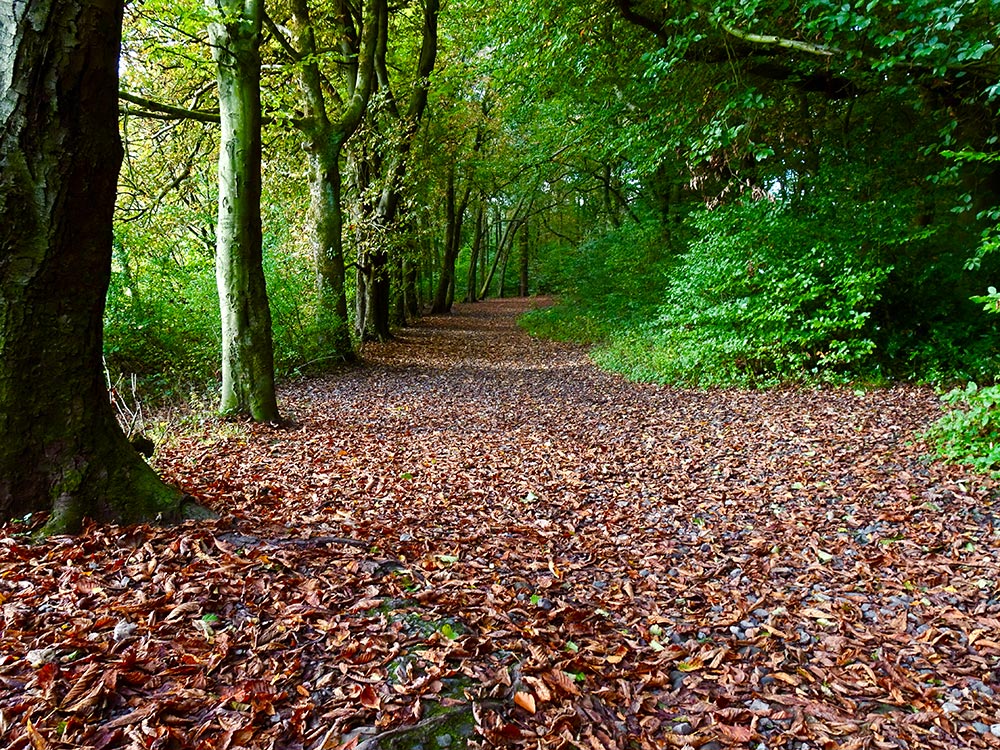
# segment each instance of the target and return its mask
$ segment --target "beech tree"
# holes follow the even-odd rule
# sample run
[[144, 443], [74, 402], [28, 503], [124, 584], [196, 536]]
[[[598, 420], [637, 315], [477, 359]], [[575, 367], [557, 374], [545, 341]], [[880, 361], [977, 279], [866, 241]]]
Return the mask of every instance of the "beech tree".
[[0, 5], [0, 520], [51, 509], [48, 533], [76, 530], [84, 517], [131, 522], [147, 519], [179, 517], [186, 506], [181, 491], [165, 485], [134, 450], [116, 421], [105, 385], [102, 366], [102, 320], [111, 267], [113, 209], [122, 151], [117, 126], [118, 63], [121, 38], [121, 0], [31, 0]]
[[[396, 227], [403, 199], [408, 158], [428, 101], [429, 78], [434, 69], [438, 50], [438, 28], [439, 0], [423, 0], [419, 35], [421, 44], [415, 58], [412, 79], [408, 82], [409, 96], [401, 102], [390, 78], [390, 66], [387, 62], [390, 29], [387, 15], [382, 20], [374, 59], [380, 108], [369, 107], [368, 116], [370, 129], [376, 136], [372, 141], [352, 150], [353, 171], [358, 198], [356, 209], [359, 231], [356, 328], [362, 340], [386, 341], [390, 336], [390, 320], [392, 289], [392, 262], [386, 237]], [[390, 133], [380, 132], [378, 120], [386, 120]]]
[[209, 37], [217, 67], [221, 129], [218, 170], [219, 190], [216, 254], [216, 270], [222, 326], [222, 384], [220, 412], [230, 414], [248, 413], [257, 421], [276, 421], [279, 417], [275, 394], [271, 319], [262, 264], [261, 175], [260, 44], [264, 10], [263, 0], [208, 0], [218, 17], [209, 26]]

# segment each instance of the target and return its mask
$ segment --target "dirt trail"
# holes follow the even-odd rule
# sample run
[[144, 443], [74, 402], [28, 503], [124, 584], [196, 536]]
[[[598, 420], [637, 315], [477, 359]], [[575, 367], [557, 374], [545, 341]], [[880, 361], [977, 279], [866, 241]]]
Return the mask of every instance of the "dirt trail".
[[[991, 489], [958, 469], [927, 462], [917, 436], [938, 412], [932, 392], [906, 387], [860, 393], [843, 390], [693, 391], [634, 384], [595, 369], [579, 347], [530, 339], [513, 321], [531, 303], [517, 299], [460, 306], [453, 315], [425, 319], [389, 344], [365, 347], [362, 366], [288, 385], [280, 399], [295, 428], [210, 424], [161, 453], [160, 467], [223, 514], [222, 521], [169, 531], [92, 529], [87, 558], [141, 583], [143, 604], [121, 609], [130, 592], [105, 581], [105, 598], [91, 606], [113, 624], [127, 610], [157, 676], [121, 695], [105, 689], [98, 708], [105, 723], [136, 705], [158, 705], [148, 732], [178, 731], [251, 747], [329, 747], [428, 721], [434, 706], [477, 707], [467, 726], [486, 746], [629, 748], [999, 747], [1000, 738], [1000, 533]], [[54, 592], [50, 571], [65, 569], [65, 548], [29, 553], [10, 547], [8, 571], [30, 567], [37, 592]], [[68, 610], [56, 608], [0, 643], [13, 653], [42, 646]], [[213, 638], [191, 632], [190, 619], [215, 616]], [[56, 726], [60, 711], [38, 708], [35, 725]], [[188, 693], [182, 710], [162, 697], [179, 685]], [[120, 652], [113, 644], [91, 658], [107, 668]], [[12, 661], [0, 679], [31, 681]], [[135, 733], [126, 723], [116, 736], [123, 742]], [[15, 719], [9, 736], [26, 746]], [[214, 694], [232, 698], [221, 713]]]

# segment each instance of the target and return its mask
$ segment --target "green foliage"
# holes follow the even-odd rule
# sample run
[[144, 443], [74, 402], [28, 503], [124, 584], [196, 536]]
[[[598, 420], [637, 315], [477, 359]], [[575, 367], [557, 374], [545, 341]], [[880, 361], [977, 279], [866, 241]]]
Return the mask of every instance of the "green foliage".
[[961, 236], [944, 228], [929, 228], [913, 222], [923, 196], [916, 188], [883, 186], [882, 199], [870, 197], [876, 176], [860, 181], [834, 169], [796, 190], [776, 189], [772, 195], [692, 212], [668, 245], [657, 221], [628, 225], [568, 251], [560, 245], [541, 266], [542, 279], [563, 295], [561, 305], [527, 315], [523, 325], [538, 335], [602, 344], [593, 352], [597, 363], [637, 379], [699, 386], [766, 386], [784, 382], [839, 382], [900, 376], [939, 383], [961, 377], [989, 378], [995, 367], [996, 326], [985, 324], [963, 292], [970, 280], [962, 269]]
[[[111, 373], [137, 374], [145, 397], [154, 401], [186, 398], [192, 393], [200, 396], [217, 382], [220, 358], [219, 310], [211, 237], [206, 238], [184, 230], [182, 221], [168, 222], [162, 217], [156, 228], [143, 222], [120, 223], [116, 228], [115, 257], [105, 316], [105, 355]], [[276, 374], [286, 376], [329, 363], [320, 349], [313, 277], [309, 261], [295, 245], [283, 212], [272, 206], [265, 221], [264, 266], [271, 306]], [[178, 213], [193, 223], [198, 217], [175, 206], [160, 211]], [[165, 233], [161, 230], [168, 225], [174, 231]]]
[[533, 335], [581, 343], [605, 341], [619, 330], [637, 327], [652, 316], [662, 301], [662, 291], [672, 256], [667, 243], [653, 220], [639, 224], [627, 224], [607, 234], [595, 237], [572, 249], [561, 243], [554, 243], [542, 248], [536, 267], [536, 282], [542, 291], [553, 291], [560, 295], [562, 303], [553, 307], [535, 310], [524, 315], [520, 323]]
[[882, 248], [893, 241], [893, 220], [871, 215], [849, 224], [830, 221], [839, 207], [831, 200], [815, 200], [801, 205], [764, 199], [700, 212], [691, 218], [700, 239], [692, 243], [670, 275], [664, 293], [665, 302], [655, 319], [615, 337], [598, 354], [598, 362], [640, 378], [704, 386], [773, 384], [787, 379], [843, 380], [868, 362], [875, 348], [871, 317], [891, 268], [882, 264]]
[[1000, 470], [1000, 385], [980, 388], [974, 382], [970, 382], [963, 388], [955, 388], [942, 396], [942, 400], [950, 409], [929, 431], [928, 436], [935, 444], [938, 454], [947, 460], [970, 465], [980, 471], [987, 472]]
[[180, 237], [172, 242], [137, 224], [127, 223], [116, 227], [114, 262], [105, 315], [105, 356], [111, 373], [137, 374], [145, 391], [166, 399], [184, 396], [189, 388], [203, 390], [218, 368], [220, 345], [217, 296], [212, 255], [208, 250]]

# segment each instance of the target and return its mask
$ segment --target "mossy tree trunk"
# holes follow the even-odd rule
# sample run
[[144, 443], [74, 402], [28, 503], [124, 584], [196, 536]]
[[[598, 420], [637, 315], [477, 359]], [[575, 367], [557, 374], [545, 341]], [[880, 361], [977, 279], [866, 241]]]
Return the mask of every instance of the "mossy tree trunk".
[[279, 416], [275, 393], [271, 318], [263, 269], [261, 214], [261, 122], [259, 45], [261, 41], [263, 0], [208, 0], [210, 8], [218, 14], [218, 19], [209, 25], [209, 37], [217, 67], [221, 130], [218, 170], [219, 196], [216, 254], [216, 271], [222, 326], [222, 389], [219, 410], [225, 414], [248, 414], [258, 421], [277, 421]]
[[[346, 97], [333, 96], [342, 106], [338, 117], [332, 117], [327, 105], [326, 80], [318, 64], [319, 56], [308, 0], [291, 0], [291, 38], [284, 47], [296, 60], [298, 70], [299, 100], [303, 115], [294, 122], [305, 137], [304, 147], [309, 158], [310, 220], [309, 230], [312, 247], [323, 345], [332, 355], [350, 359], [354, 356], [349, 329], [346, 289], [346, 266], [343, 242], [342, 178], [340, 161], [344, 146], [362, 122], [374, 84], [374, 59], [379, 19], [388, 13], [385, 0], [366, 0], [360, 28], [356, 26], [349, 5], [342, 1], [333, 5], [341, 51], [346, 61]], [[277, 35], [282, 32], [275, 27], [271, 31]]]
[[56, 533], [78, 530], [83, 517], [127, 522], [180, 516], [183, 493], [164, 484], [129, 444], [114, 416], [104, 380], [102, 363], [104, 302], [110, 278], [116, 185], [122, 154], [117, 124], [117, 98], [122, 6], [120, 0], [31, 0], [0, 5], [0, 521], [20, 517], [30, 512], [52, 510], [46, 531]]

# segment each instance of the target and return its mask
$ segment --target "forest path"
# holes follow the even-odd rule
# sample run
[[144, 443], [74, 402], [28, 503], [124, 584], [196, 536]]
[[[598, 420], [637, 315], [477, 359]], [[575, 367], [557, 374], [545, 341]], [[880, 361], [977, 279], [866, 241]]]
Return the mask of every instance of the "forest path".
[[[478, 647], [524, 663], [546, 715], [519, 716], [519, 726], [549, 728], [566, 721], [577, 738], [588, 714], [606, 738], [624, 734], [662, 743], [673, 718], [691, 723], [692, 743], [742, 744], [755, 736], [771, 746], [851, 735], [932, 746], [936, 740], [976, 746], [997, 739], [982, 728], [996, 723], [1000, 704], [1000, 567], [993, 501], [957, 468], [928, 463], [918, 436], [940, 412], [931, 390], [903, 386], [864, 393], [841, 389], [702, 392], [631, 383], [593, 367], [580, 347], [533, 339], [515, 325], [516, 317], [536, 302], [508, 300], [457, 306], [453, 315], [426, 318], [388, 344], [366, 346], [363, 366], [288, 387], [281, 400], [300, 428], [268, 435], [266, 457], [221, 452], [217, 458], [229, 498], [219, 503], [246, 519], [276, 518], [304, 536], [330, 534], [364, 539], [412, 570], [421, 586], [437, 576], [432, 602], [470, 628]], [[601, 696], [602, 708], [562, 715], [578, 697], [550, 675], [560, 671], [578, 675]]]
[[0, 739], [14, 750], [43, 747], [371, 748], [374, 735], [388, 747], [464, 747], [466, 731], [495, 748], [691, 748], [950, 747], [1000, 747], [1000, 519], [990, 483], [923, 458], [918, 435], [938, 413], [929, 390], [901, 387], [861, 393], [842, 389], [702, 392], [628, 383], [593, 367], [580, 347], [531, 339], [514, 322], [531, 301], [511, 300], [459, 306], [453, 315], [426, 318], [389, 344], [365, 347], [362, 365], [289, 384], [279, 398], [294, 426], [279, 428], [210, 419], [190, 425], [157, 455], [160, 471], [217, 510], [221, 520], [167, 528], [90, 526], [81, 538], [26, 546], [11, 527], [0, 538]]

